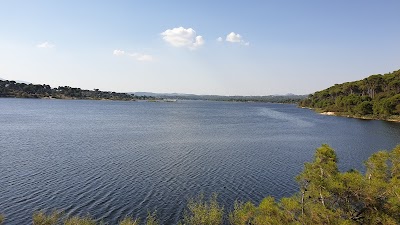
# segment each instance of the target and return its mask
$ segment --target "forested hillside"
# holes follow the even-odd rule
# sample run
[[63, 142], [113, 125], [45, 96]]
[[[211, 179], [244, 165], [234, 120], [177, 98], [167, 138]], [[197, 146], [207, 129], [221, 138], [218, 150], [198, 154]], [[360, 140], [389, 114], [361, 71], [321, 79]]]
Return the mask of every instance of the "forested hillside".
[[335, 112], [339, 115], [346, 115], [350, 116], [382, 119], [386, 119], [390, 117], [398, 117], [400, 114], [400, 69], [391, 73], [372, 75], [362, 80], [340, 84], [337, 84], [324, 90], [313, 93], [306, 99], [300, 102], [300, 106], [314, 108], [326, 112]]

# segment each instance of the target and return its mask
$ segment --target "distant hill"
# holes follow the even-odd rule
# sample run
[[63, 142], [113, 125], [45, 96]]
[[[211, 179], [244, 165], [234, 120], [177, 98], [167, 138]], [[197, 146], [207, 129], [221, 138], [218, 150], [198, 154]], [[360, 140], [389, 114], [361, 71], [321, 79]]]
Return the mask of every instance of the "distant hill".
[[175, 96], [197, 96], [193, 94], [189, 94], [173, 93], [161, 93], [145, 92], [130, 92], [136, 95], [137, 96], [149, 96], [158, 97], [162, 96], [160, 97]]
[[296, 95], [292, 94], [282, 95], [257, 96], [232, 96], [210, 95], [198, 95], [192, 94], [170, 93], [163, 93], [141, 92], [133, 92], [137, 96], [151, 96], [159, 98], [165, 98], [183, 100], [199, 100], [222, 101], [246, 102], [259, 102], [282, 103], [298, 103], [307, 97], [306, 95]]
[[400, 116], [400, 70], [399, 70], [385, 74], [380, 74], [372, 75], [362, 80], [338, 84], [310, 95], [299, 104], [300, 106], [313, 108], [322, 112], [331, 112], [337, 115], [375, 119], [388, 119], [399, 120]]

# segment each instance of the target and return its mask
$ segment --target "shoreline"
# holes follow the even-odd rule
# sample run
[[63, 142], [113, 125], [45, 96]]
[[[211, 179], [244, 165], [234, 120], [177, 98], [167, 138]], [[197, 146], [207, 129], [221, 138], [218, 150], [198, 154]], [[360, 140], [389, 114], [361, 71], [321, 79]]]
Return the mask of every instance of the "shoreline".
[[[335, 116], [351, 118], [357, 119], [368, 120], [378, 120], [383, 121], [400, 123], [400, 117], [396, 118], [390, 118], [392, 117], [386, 118], [378, 118], [371, 116], [361, 116], [351, 115], [344, 113], [335, 112], [333, 111], [321, 112], [320, 113], [318, 109], [308, 108], [321, 115], [331, 116]], [[306, 107], [301, 107], [304, 108]]]
[[257, 103], [278, 104], [289, 105], [293, 105], [297, 106], [298, 104], [299, 103], [285, 102], [261, 101], [246, 101], [224, 100], [202, 99], [147, 99], [141, 99], [142, 95], [138, 98], [128, 99], [119, 99], [97, 98], [86, 98], [66, 97], [58, 98], [50, 96], [48, 97], [25, 97], [5, 96], [1, 96], [0, 99], [2, 98], [15, 99], [34, 99], [55, 100], [83, 100], [104, 101], [131, 101], [138, 102], [136, 101], [158, 102], [166, 102], [173, 103], [179, 101], [202, 101], [219, 102], [240, 103]]

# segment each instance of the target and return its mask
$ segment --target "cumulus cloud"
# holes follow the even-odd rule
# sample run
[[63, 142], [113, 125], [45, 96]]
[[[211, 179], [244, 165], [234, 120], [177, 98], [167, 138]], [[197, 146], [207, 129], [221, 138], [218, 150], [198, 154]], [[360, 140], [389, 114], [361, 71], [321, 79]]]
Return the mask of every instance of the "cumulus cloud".
[[236, 43], [234, 42], [239, 42], [243, 41], [242, 38], [243, 37], [239, 34], [237, 34], [233, 32], [229, 33], [226, 37], [226, 41]]
[[55, 45], [50, 43], [46, 41], [46, 42], [41, 43], [36, 45], [36, 47], [41, 48], [51, 48], [55, 47]]
[[163, 40], [175, 47], [186, 47], [192, 50], [194, 50], [201, 46], [205, 43], [204, 38], [201, 36], [196, 36], [196, 32], [194, 29], [190, 28], [187, 29], [182, 27], [177, 27], [179, 28], [168, 29], [160, 34], [163, 36]]
[[113, 51], [113, 55], [120, 56], [125, 54], [125, 51], [117, 49]]
[[223, 40], [223, 38], [222, 37], [218, 37], [217, 40], [218, 42], [222, 42]]
[[113, 51], [113, 55], [118, 56], [127, 56], [132, 58], [137, 61], [152, 61], [154, 60], [153, 56], [147, 54], [139, 53], [129, 53], [124, 51], [124, 50], [117, 49]]
[[234, 32], [229, 33], [226, 37], [226, 41], [228, 42], [235, 43], [239, 43], [246, 46], [249, 46], [250, 44], [251, 43], [247, 42], [244, 41], [242, 36], [241, 35]]

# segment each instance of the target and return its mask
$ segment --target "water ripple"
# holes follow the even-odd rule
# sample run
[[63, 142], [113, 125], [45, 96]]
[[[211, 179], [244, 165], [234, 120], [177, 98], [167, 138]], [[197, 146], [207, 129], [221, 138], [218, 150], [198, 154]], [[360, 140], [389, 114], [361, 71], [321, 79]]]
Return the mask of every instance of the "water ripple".
[[[91, 215], [101, 221], [114, 224], [126, 216], [146, 217], [147, 212], [157, 210], [157, 214], [163, 224], [176, 224], [181, 217], [187, 200], [201, 193], [209, 196], [214, 192], [218, 193], [220, 202], [229, 210], [235, 200], [259, 202], [268, 194], [278, 198], [291, 195], [297, 188], [294, 178], [301, 170], [305, 161], [311, 160], [315, 149], [322, 143], [329, 143], [337, 150], [340, 160], [340, 168], [345, 170], [353, 166], [362, 171], [362, 163], [375, 149], [390, 149], [400, 141], [400, 125], [373, 121], [369, 122], [332, 117], [321, 117], [308, 110], [303, 110], [290, 105], [262, 104], [251, 103], [181, 102], [174, 104], [153, 104], [141, 102], [56, 101], [16, 99], [0, 99], [0, 211], [8, 216], [7, 224], [30, 224], [33, 211], [41, 209], [48, 210], [56, 209], [63, 210], [68, 215]], [[372, 129], [377, 132], [368, 132]]]

